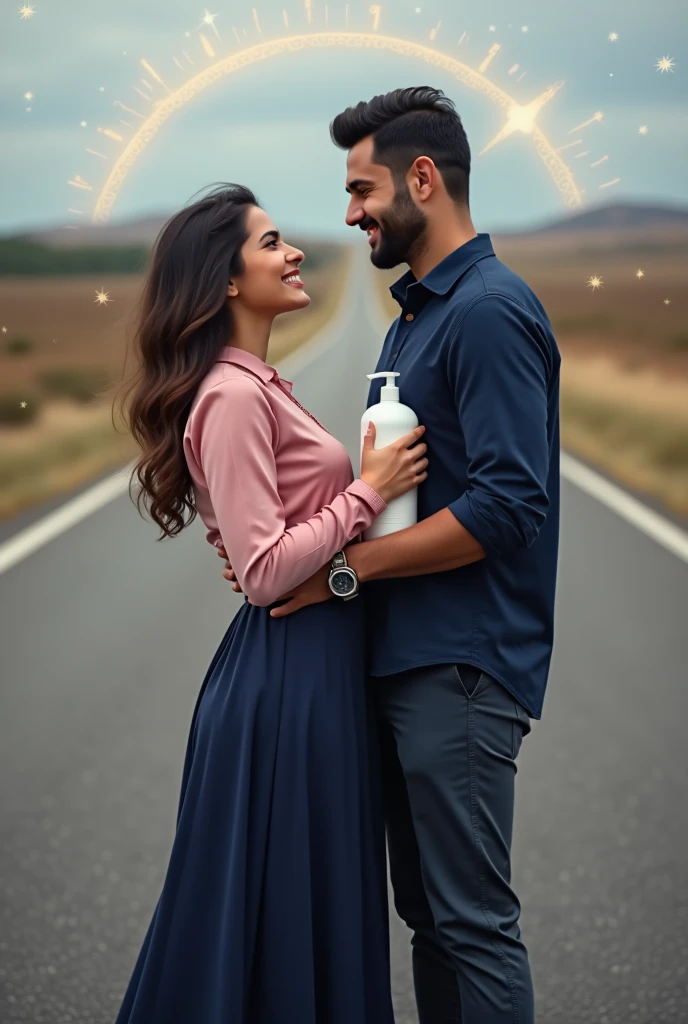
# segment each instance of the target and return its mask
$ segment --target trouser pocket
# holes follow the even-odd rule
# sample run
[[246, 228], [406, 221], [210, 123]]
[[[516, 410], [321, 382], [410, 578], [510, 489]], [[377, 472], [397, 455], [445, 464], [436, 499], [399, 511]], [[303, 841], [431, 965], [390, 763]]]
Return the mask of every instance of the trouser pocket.
[[486, 674], [480, 669], [468, 664], [455, 664], [454, 671], [459, 685], [464, 695], [469, 699], [475, 698], [484, 687], [486, 679]]

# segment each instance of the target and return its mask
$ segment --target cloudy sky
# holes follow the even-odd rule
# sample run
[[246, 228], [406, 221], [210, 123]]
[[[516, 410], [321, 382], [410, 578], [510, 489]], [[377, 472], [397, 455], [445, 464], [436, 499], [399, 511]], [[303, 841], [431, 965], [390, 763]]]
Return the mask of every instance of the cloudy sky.
[[[371, 31], [370, 1], [256, 0], [259, 35], [250, 0], [209, 0], [209, 9], [194, 0], [31, 0], [36, 14], [22, 20], [19, 0], [0, 0], [0, 232], [84, 220], [90, 213], [122, 144], [102, 134], [109, 129], [128, 139], [142, 120], [116, 106], [117, 101], [145, 115], [166, 92], [139, 63], [146, 59], [172, 91], [214, 60], [203, 52], [202, 31], [220, 60], [243, 46], [290, 34], [326, 30], [344, 29], [347, 12], [349, 31]], [[535, 224], [565, 212], [561, 197], [534, 149], [532, 137], [517, 132], [480, 157], [479, 152], [505, 124], [504, 111], [445, 72], [391, 52], [335, 48], [283, 54], [221, 79], [174, 113], [147, 146], [122, 184], [112, 215], [113, 221], [176, 209], [207, 183], [236, 180], [250, 185], [281, 227], [328, 235], [343, 231], [345, 158], [329, 141], [328, 122], [346, 105], [401, 85], [435, 84], [450, 94], [461, 112], [473, 150], [472, 210], [479, 229]], [[500, 48], [484, 73], [521, 104], [527, 104], [558, 80], [565, 84], [538, 115], [538, 124], [555, 147], [573, 145], [563, 152], [587, 204], [626, 199], [688, 203], [688, 3], [680, 0], [382, 0], [378, 33], [426, 44], [477, 68], [497, 43]], [[93, 187], [91, 192], [68, 186], [76, 175]], [[655, 64], [666, 56], [675, 63], [663, 74]], [[604, 119], [571, 133], [600, 110]], [[199, 31], [205, 10], [218, 17]]]

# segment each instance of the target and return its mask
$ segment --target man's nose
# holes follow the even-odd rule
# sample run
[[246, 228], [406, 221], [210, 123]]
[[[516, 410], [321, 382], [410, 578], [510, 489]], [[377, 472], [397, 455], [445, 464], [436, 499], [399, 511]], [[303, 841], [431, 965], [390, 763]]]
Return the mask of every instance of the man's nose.
[[345, 219], [348, 226], [354, 226], [362, 220], [364, 216], [364, 211], [361, 203], [352, 201], [349, 205]]

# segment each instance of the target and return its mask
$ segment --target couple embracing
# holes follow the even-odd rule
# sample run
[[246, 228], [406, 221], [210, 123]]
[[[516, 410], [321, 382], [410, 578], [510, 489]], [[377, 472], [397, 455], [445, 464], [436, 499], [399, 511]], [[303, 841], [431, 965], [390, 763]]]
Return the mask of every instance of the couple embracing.
[[[532, 719], [540, 718], [551, 653], [559, 518], [558, 351], [546, 314], [529, 287], [496, 258], [489, 237], [475, 232], [468, 208], [470, 150], [458, 112], [441, 90], [419, 87], [395, 91], [343, 111], [331, 124], [331, 136], [347, 155], [348, 224], [366, 231], [375, 267], [410, 266], [391, 290], [401, 310], [385, 339], [377, 369], [401, 372], [403, 402], [414, 409], [422, 426], [392, 445], [376, 449], [373, 430], [365, 438], [360, 476], [355, 479], [346, 450], [298, 401], [291, 387], [266, 361], [273, 318], [310, 303], [299, 273], [304, 254], [286, 242], [248, 188], [218, 188], [171, 219], [159, 236], [148, 275], [137, 336], [138, 369], [125, 398], [129, 424], [143, 451], [137, 466], [141, 500], [164, 536], [175, 536], [198, 514], [226, 566], [224, 574], [246, 597], [209, 665], [191, 723], [175, 837], [165, 882], [116, 1024], [394, 1024], [390, 986], [385, 831], [395, 908], [412, 932], [414, 982], [420, 1024], [533, 1024], [534, 1006], [528, 955], [519, 930], [519, 903], [510, 881], [516, 758]], [[375, 540], [360, 539], [391, 500], [418, 487], [418, 525]], [[376, 380], [368, 404], [379, 400]]]

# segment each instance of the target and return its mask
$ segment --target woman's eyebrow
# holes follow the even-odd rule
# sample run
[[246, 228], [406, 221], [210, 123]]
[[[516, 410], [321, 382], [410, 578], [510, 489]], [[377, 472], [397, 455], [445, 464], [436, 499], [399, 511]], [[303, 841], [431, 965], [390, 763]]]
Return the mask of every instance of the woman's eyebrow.
[[259, 240], [259, 243], [268, 237], [271, 236], [277, 240], [279, 239], [279, 232], [273, 229], [268, 231], [263, 234]]

